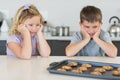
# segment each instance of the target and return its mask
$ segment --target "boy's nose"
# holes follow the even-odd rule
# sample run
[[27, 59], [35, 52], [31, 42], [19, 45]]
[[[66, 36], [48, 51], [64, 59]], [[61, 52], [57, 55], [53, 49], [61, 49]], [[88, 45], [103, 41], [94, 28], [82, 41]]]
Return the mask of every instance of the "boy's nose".
[[93, 29], [89, 29], [89, 33], [94, 33], [94, 30]]

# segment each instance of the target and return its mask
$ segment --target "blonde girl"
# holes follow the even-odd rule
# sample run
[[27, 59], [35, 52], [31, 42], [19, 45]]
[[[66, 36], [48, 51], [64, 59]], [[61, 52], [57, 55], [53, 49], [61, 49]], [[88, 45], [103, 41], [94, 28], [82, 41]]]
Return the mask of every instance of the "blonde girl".
[[30, 59], [32, 55], [36, 55], [36, 50], [38, 50], [39, 54], [44, 57], [46, 57], [50, 55], [51, 50], [48, 44], [43, 35], [42, 31], [43, 27], [41, 23], [42, 23], [42, 17], [38, 10], [37, 9], [34, 5], [26, 4], [28, 5], [25, 5], [21, 7], [18, 10], [13, 20], [13, 23], [10, 29], [9, 34], [10, 35], [8, 39], [7, 40], [7, 55], [10, 55], [15, 56], [22, 59]]

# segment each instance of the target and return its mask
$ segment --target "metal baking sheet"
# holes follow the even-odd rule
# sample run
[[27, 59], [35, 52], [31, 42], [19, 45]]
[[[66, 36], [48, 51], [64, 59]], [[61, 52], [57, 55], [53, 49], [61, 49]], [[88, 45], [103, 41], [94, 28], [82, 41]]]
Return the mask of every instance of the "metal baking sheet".
[[[120, 67], [120, 64], [109, 63], [97, 62], [89, 61], [75, 60], [62, 60], [64, 61], [56, 62], [51, 63], [47, 69], [50, 73], [58, 74], [65, 75], [75, 76], [86, 77], [96, 78], [103, 79], [116, 80], [120, 80], [120, 76], [114, 76], [112, 75], [112, 71], [118, 69], [116, 68]], [[63, 66], [68, 64], [70, 62], [76, 62], [80, 65], [85, 64], [91, 64], [92, 66], [92, 68], [86, 72], [79, 74], [81, 73], [76, 73], [69, 71], [64, 72], [62, 71], [58, 71], [57, 69]], [[98, 75], [100, 76], [90, 74], [89, 71], [92, 71], [92, 69], [97, 68], [104, 66], [108, 66], [108, 65], [113, 67], [113, 70], [109, 71], [107, 71], [101, 75]]]

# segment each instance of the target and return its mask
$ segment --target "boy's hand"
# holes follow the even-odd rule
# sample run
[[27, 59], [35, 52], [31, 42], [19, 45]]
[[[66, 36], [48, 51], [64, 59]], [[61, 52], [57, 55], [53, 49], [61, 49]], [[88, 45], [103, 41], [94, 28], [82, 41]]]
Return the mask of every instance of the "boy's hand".
[[83, 37], [84, 40], [88, 40], [89, 41], [90, 40], [90, 36], [86, 31], [83, 26], [81, 26], [81, 30]]
[[23, 35], [27, 33], [29, 33], [29, 31], [26, 26], [25, 24], [20, 24], [17, 29], [18, 31], [19, 32]]
[[93, 37], [94, 41], [96, 38], [99, 38], [101, 33], [101, 29], [100, 27]]

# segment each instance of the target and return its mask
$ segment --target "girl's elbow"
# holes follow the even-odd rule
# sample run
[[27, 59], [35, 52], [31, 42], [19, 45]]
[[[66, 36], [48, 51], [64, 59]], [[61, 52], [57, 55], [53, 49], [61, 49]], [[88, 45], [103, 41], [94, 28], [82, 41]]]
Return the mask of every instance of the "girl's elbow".
[[16, 56], [20, 59], [24, 59], [28, 60], [31, 59], [31, 54], [29, 55], [21, 54]]
[[43, 57], [49, 57], [51, 53], [51, 51], [47, 52], [45, 52], [42, 54], [40, 55]]
[[31, 59], [31, 56], [16, 56], [20, 59], [24, 59], [27, 60]]

